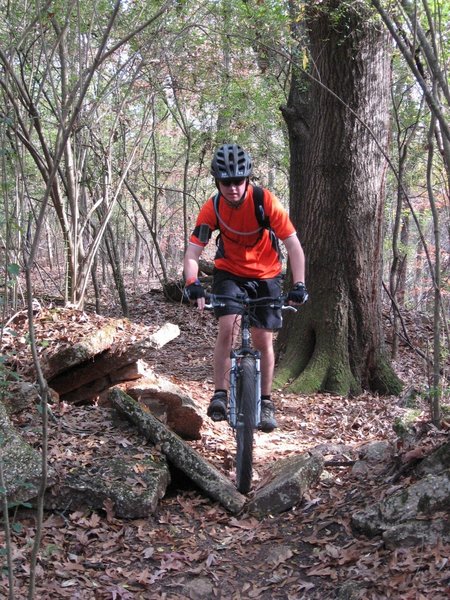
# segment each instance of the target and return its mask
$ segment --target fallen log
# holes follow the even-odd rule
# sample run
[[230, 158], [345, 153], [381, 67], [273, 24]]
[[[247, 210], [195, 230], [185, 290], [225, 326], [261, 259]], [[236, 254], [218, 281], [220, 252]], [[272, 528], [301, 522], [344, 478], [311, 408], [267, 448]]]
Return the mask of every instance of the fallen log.
[[246, 499], [224, 475], [214, 467], [203, 459], [199, 453], [189, 446], [155, 417], [149, 413], [145, 412], [139, 404], [120, 389], [114, 387], [109, 396], [114, 408], [136, 425], [138, 429], [146, 438], [159, 447], [160, 451], [167, 457], [168, 461], [183, 472], [210, 497], [223, 505], [226, 509], [235, 514], [239, 513], [244, 506]]
[[178, 326], [171, 323], [165, 323], [159, 330], [153, 334], [148, 338], [148, 345], [146, 345], [146, 341], [143, 342], [143, 347], [147, 347], [157, 349], [159, 349], [180, 335], [180, 330]]

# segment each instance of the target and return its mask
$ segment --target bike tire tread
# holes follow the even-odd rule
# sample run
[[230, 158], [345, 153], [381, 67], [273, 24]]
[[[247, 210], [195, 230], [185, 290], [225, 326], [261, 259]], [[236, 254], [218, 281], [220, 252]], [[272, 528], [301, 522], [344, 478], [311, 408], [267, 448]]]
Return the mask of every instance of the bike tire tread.
[[236, 402], [237, 406], [238, 422], [236, 430], [237, 451], [236, 452], [236, 482], [238, 491], [244, 494], [250, 492], [253, 470], [253, 446], [254, 432], [256, 425], [254, 422], [255, 406], [254, 407], [255, 400], [257, 381], [256, 361], [254, 356], [248, 355], [241, 359], [237, 384], [237, 395]]

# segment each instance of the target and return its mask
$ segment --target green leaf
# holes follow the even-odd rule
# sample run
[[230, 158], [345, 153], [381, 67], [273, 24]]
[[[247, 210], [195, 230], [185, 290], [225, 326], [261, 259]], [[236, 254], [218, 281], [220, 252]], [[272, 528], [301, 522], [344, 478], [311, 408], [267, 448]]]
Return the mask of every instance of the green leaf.
[[58, 553], [60, 551], [60, 547], [58, 545], [54, 544], [48, 544], [43, 550], [44, 554], [47, 556], [51, 556]]
[[10, 276], [12, 277], [16, 277], [19, 275], [20, 271], [20, 267], [19, 265], [15, 263], [10, 263], [12, 264], [7, 265], [7, 270]]
[[16, 502], [12, 502], [8, 503], [8, 508], [22, 507], [25, 508], [32, 508], [32, 504], [31, 504], [28, 502], [22, 502], [18, 501]]
[[23, 529], [23, 525], [20, 523], [14, 523], [12, 526], [12, 530], [16, 533], [21, 533]]

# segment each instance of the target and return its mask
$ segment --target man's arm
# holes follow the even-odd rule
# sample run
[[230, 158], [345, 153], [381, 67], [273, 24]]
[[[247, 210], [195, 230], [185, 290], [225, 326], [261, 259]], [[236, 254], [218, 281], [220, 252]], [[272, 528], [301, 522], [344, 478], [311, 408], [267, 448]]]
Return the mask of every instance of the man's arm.
[[198, 265], [199, 259], [202, 253], [204, 248], [202, 246], [198, 246], [191, 243], [189, 243], [184, 257], [184, 276], [187, 283], [195, 280], [198, 276]]
[[[198, 277], [198, 265], [199, 259], [202, 253], [204, 248], [200, 246], [190, 243], [187, 248], [184, 258], [184, 275], [185, 279], [186, 287], [190, 285], [196, 281]], [[203, 309], [205, 304], [205, 298], [203, 297], [201, 298], [197, 298], [197, 306], [201, 309]]]
[[305, 283], [305, 258], [303, 249], [299, 240], [296, 234], [294, 234], [282, 241], [288, 253], [291, 272], [292, 274], [292, 282], [295, 284], [300, 282]]

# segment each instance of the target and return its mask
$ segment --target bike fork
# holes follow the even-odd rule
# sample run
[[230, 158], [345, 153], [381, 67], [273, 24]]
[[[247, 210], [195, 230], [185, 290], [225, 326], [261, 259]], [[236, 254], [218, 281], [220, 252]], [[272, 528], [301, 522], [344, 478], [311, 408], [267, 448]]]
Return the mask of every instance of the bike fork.
[[[230, 384], [229, 395], [228, 420], [231, 427], [234, 429], [236, 428], [240, 419], [238, 412], [237, 401], [237, 388], [239, 379], [240, 361], [243, 355], [233, 352], [231, 356]], [[255, 357], [255, 375], [256, 379], [254, 404], [254, 416], [253, 420], [255, 428], [259, 425], [261, 416], [261, 381], [260, 358], [260, 353], [256, 351], [252, 353]]]

